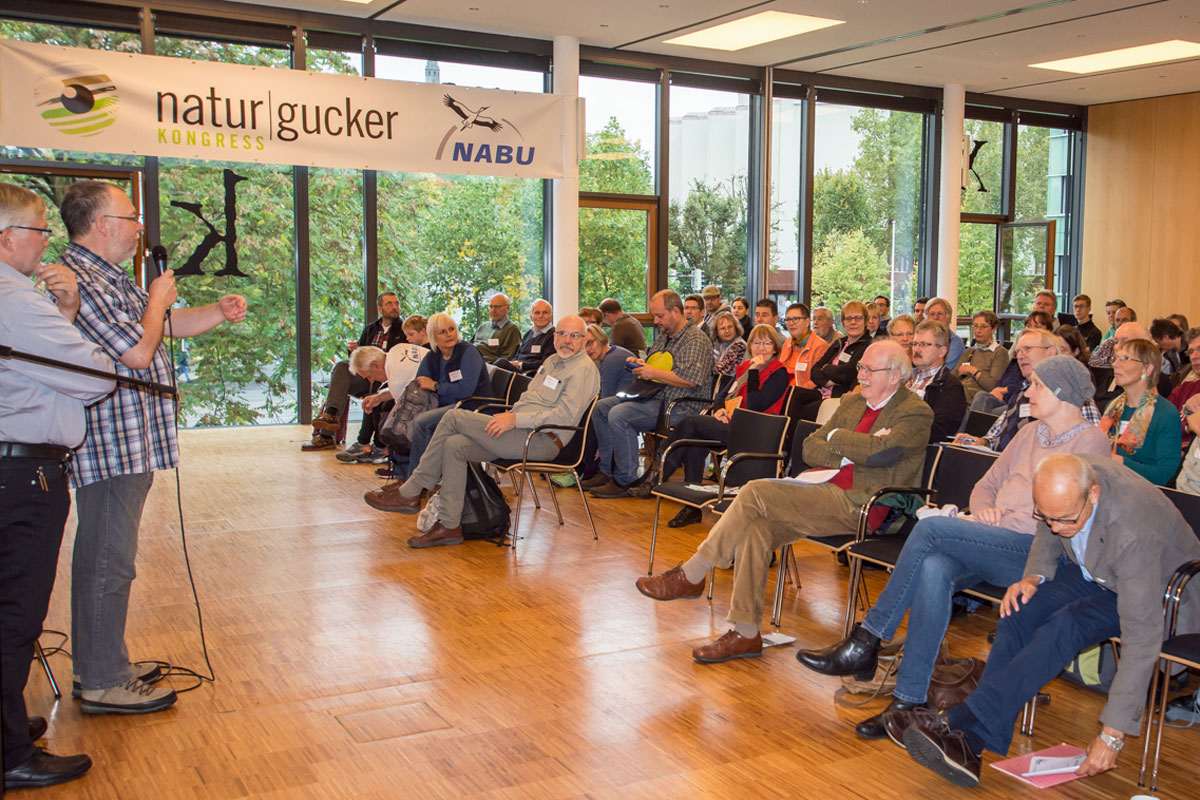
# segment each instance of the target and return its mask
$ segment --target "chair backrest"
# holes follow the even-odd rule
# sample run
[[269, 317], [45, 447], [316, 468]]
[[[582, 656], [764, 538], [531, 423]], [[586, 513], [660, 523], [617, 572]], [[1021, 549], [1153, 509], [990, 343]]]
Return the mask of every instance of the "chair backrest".
[[788, 476], [795, 476], [809, 467], [803, 460], [803, 446], [806, 438], [821, 427], [816, 422], [809, 420], [795, 420], [791, 443], [791, 452], [787, 472]]
[[[788, 424], [787, 416], [769, 414], [738, 408], [730, 419], [728, 458], [740, 453], [756, 452], [763, 453], [781, 453]], [[777, 477], [779, 461], [751, 460], [735, 464], [726, 475], [726, 486], [740, 485], [752, 479]]]
[[553, 460], [553, 463], [570, 468], [577, 467], [582, 463], [587, 439], [591, 426], [592, 415], [599, 398], [597, 397], [590, 402], [578, 424], [581, 430], [576, 432]]
[[999, 415], [977, 410], [969, 410], [967, 416], [964, 428], [964, 432], [972, 436], [979, 437], [985, 436], [988, 431], [998, 418]]
[[1169, 488], [1162, 488], [1164, 493], [1176, 506], [1197, 536], [1200, 537], [1200, 495], [1196, 495]]
[[931, 484], [942, 449], [941, 444], [928, 444], [923, 466], [920, 486], [927, 489], [932, 488]]
[[508, 404], [515, 404], [528, 388], [532, 382], [532, 377], [520, 374], [514, 374], [508, 385], [507, 398], [505, 402]]
[[822, 425], [832, 417], [840, 405], [841, 397], [831, 398], [823, 400], [817, 412], [816, 421], [818, 425]]
[[[491, 367], [490, 383], [490, 387], [487, 391], [488, 396], [492, 397], [502, 402], [507, 402], [507, 398], [510, 385], [516, 374], [512, 371], [495, 366]], [[482, 387], [480, 393], [483, 394]]]
[[937, 493], [933, 500], [939, 505], [953, 504], [961, 508], [967, 508], [972, 489], [994, 463], [999, 454], [947, 445], [941, 445], [942, 451], [938, 457], [930, 488], [934, 489]]
[[733, 376], [727, 376], [716, 374], [714, 377], [711, 396], [714, 404], [723, 399], [736, 378]]

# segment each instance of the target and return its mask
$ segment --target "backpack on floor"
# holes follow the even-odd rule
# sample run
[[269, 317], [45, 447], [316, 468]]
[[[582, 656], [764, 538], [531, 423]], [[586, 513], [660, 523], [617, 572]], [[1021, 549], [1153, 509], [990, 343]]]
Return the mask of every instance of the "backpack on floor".
[[464, 498], [464, 506], [460, 523], [465, 541], [474, 539], [492, 541], [502, 547], [510, 529], [510, 511], [506, 500], [497, 483], [487, 472], [484, 465], [471, 461], [467, 466], [467, 477]]
[[426, 411], [436, 408], [439, 402], [436, 393], [422, 389], [415, 378], [406, 385], [400, 397], [386, 418], [378, 434], [380, 441], [388, 447], [392, 454], [403, 455], [410, 451], [414, 424], [417, 416]]
[[1106, 694], [1110, 689], [1117, 670], [1117, 662], [1114, 650], [1114, 645], [1109, 641], [1089, 647], [1082, 651], [1069, 663], [1059, 676], [1073, 683]]

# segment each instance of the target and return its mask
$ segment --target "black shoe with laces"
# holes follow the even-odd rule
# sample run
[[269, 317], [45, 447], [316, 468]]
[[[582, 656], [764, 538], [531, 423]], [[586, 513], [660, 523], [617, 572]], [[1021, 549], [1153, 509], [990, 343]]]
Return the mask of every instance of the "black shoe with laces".
[[52, 786], [72, 780], [85, 774], [92, 766], [92, 760], [86, 755], [56, 756], [41, 748], [35, 748], [32, 756], [23, 763], [4, 772], [4, 790]]

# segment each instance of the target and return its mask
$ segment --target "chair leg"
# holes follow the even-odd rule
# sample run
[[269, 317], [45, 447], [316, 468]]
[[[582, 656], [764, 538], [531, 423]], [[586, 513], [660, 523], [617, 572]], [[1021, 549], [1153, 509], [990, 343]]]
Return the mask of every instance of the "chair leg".
[[593, 540], [598, 542], [598, 534], [587, 498], [586, 493], [581, 486], [582, 478], [577, 472], [573, 470], [572, 474], [575, 479], [575, 484], [578, 489], [589, 524], [593, 532]]
[[517, 496], [516, 494], [515, 509], [511, 533], [511, 547], [515, 555], [517, 545], [517, 541], [519, 534], [519, 526], [523, 501], [523, 494], [527, 476], [523, 471], [520, 481], [516, 484]]
[[715, 566], [710, 569], [708, 583], [707, 598], [710, 602], [713, 598], [714, 588], [715, 582], [716, 568]]
[[662, 498], [656, 496], [656, 504], [652, 524], [652, 530], [649, 551], [648, 575], [653, 575], [653, 569], [655, 556], [657, 535]]
[[857, 613], [858, 595], [862, 579], [862, 563], [860, 559], [854, 558], [848, 558], [851, 571], [849, 583], [849, 594], [844, 625], [844, 637], [849, 637], [853, 629]]
[[1157, 710], [1157, 695], [1160, 676], [1163, 672], [1161, 660], [1155, 663], [1155, 669], [1152, 673], [1145, 716], [1146, 726], [1143, 735], [1143, 751], [1138, 776], [1138, 786], [1144, 788], [1150, 748], [1150, 742], [1154, 729], [1155, 717]]
[[564, 523], [564, 519], [562, 515], [556, 495], [556, 490], [554, 484], [549, 480], [549, 476], [543, 473], [543, 477], [546, 479], [547, 489], [551, 497], [556, 513], [558, 519], [558, 523], [561, 527]]
[[61, 700], [62, 694], [51, 667], [39, 640], [35, 640], [35, 654], [42, 667], [56, 700]]
[[771, 623], [776, 628], [780, 627], [785, 585], [786, 585], [791, 545], [787, 544], [780, 550], [779, 562]]
[[535, 507], [535, 509], [540, 510], [541, 509], [540, 498], [531, 475], [527, 473], [524, 473], [524, 478], [528, 484], [533, 496]]
[[1159, 702], [1157, 721], [1157, 730], [1155, 740], [1155, 750], [1151, 769], [1150, 782], [1150, 791], [1157, 791], [1158, 787], [1157, 781], [1160, 763], [1162, 742], [1165, 726], [1165, 715], [1168, 703], [1169, 687], [1169, 666], [1164, 664], [1161, 678], [1163, 685]]
[[794, 550], [789, 544], [788, 549], [788, 557], [787, 576], [795, 591], [799, 592], [802, 588], [797, 558]]

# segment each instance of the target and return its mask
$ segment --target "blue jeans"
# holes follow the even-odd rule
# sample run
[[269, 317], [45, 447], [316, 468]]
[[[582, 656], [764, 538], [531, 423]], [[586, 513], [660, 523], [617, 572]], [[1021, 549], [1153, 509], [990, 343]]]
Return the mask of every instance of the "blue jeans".
[[908, 630], [894, 694], [896, 699], [910, 703], [926, 703], [929, 683], [951, 615], [951, 603], [954, 592], [984, 582], [1006, 587], [1021, 579], [1033, 536], [1001, 528], [949, 517], [934, 517], [918, 522], [902, 550], [896, 566], [885, 588], [862, 623], [868, 631], [884, 640], [892, 639], [906, 611], [910, 611]]
[[422, 412], [413, 421], [413, 431], [407, 465], [408, 474], [416, 470], [421, 458], [434, 434], [439, 423], [444, 415], [455, 406], [449, 405]]
[[[980, 684], [964, 703], [974, 717], [965, 727], [968, 732], [979, 738], [988, 749], [1002, 755], [1008, 752], [1016, 719], [1024, 704], [1059, 674], [1080, 651], [1121, 633], [1116, 594], [1084, 578], [1077, 564], [1061, 556], [1055, 578], [1042, 584], [1031, 600], [1016, 613], [1000, 620], [995, 640]], [[951, 723], [959, 715], [951, 713]]]
[[151, 472], [118, 476], [81, 487], [76, 491], [78, 521], [72, 561], [71, 616], [74, 673], [84, 690], [104, 689], [125, 684], [134, 674], [125, 643], [125, 631], [131, 585], [136, 575], [135, 565], [141, 514], [155, 475]]
[[[655, 430], [662, 401], [652, 399], [644, 401], [626, 400], [613, 396], [599, 401], [593, 416], [593, 420], [597, 435], [600, 470], [608, 473], [612, 479], [622, 486], [631, 484], [639, 477], [637, 433]], [[673, 422], [681, 419], [687, 412], [684, 407], [689, 404], [679, 403], [672, 414]]]

